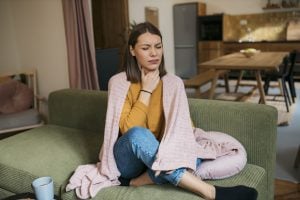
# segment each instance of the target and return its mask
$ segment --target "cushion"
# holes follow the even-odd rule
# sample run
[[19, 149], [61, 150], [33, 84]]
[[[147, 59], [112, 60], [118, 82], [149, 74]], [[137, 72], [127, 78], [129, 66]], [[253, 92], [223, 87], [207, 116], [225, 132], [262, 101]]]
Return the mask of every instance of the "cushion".
[[11, 79], [11, 77], [9, 76], [1, 76], [0, 79], [0, 84], [5, 82]]
[[210, 131], [212, 132], [207, 132], [210, 136], [212, 139], [218, 143], [224, 143], [222, 144], [228, 143], [236, 149], [237, 150], [233, 152], [235, 153], [231, 153], [220, 156], [213, 160], [204, 160], [197, 169], [196, 168], [195, 174], [203, 179], [223, 179], [234, 175], [240, 172], [245, 166], [247, 162], [247, 156], [246, 151], [241, 143], [237, 140], [231, 136], [227, 134], [219, 132], [214, 132]]
[[6, 114], [19, 112], [30, 108], [33, 104], [33, 91], [26, 85], [16, 80], [11, 79], [0, 84], [0, 114]]
[[79, 165], [89, 163], [96, 163], [98, 159], [98, 155], [103, 135], [98, 132], [92, 132], [69, 128], [51, 125], [45, 125], [40, 127], [0, 140], [0, 187], [5, 189], [14, 193], [18, 193], [33, 192], [30, 183], [36, 178], [42, 176], [50, 176], [53, 178], [55, 186], [55, 194], [59, 194], [59, 186], [63, 183], [68, 180], [73, 170]]
[[[148, 185], [137, 187], [124, 187], [120, 186], [112, 187], [105, 188], [99, 192], [92, 200], [125, 200], [163, 200], [204, 200], [196, 195], [188, 191], [179, 189], [169, 184], [165, 184], [163, 185]], [[226, 179], [220, 180], [209, 181], [211, 184], [225, 187], [237, 185], [244, 185], [255, 188], [259, 191], [262, 187], [260, 184], [265, 177], [266, 173], [264, 169], [260, 167], [255, 165], [247, 164], [238, 176], [234, 176]], [[67, 192], [62, 189], [62, 199], [66, 200], [70, 200], [77, 199], [74, 190]]]
[[41, 123], [41, 118], [39, 112], [35, 109], [30, 109], [16, 113], [7, 114], [3, 115], [0, 115], [0, 130], [8, 129], [12, 128], [16, 128], [21, 127], [28, 126]]

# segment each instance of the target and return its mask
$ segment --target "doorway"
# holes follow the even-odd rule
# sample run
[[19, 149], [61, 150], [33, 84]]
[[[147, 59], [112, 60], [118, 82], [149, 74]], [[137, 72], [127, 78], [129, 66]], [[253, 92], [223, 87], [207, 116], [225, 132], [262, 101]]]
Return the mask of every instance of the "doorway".
[[[94, 32], [94, 36], [96, 52], [97, 67], [99, 82], [102, 78], [102, 80], [109, 80], [110, 76], [120, 70], [123, 63], [126, 48], [127, 44], [127, 40], [129, 33], [129, 23], [128, 4], [128, 0], [92, 0], [92, 13]], [[107, 59], [104, 61], [100, 60], [103, 58]], [[98, 73], [101, 71], [101, 74]], [[106, 63], [105, 65], [102, 63]]]

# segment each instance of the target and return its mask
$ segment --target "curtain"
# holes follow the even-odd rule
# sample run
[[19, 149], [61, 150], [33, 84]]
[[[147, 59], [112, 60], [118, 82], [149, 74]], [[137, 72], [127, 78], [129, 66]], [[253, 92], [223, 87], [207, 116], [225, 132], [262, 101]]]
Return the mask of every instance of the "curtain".
[[70, 87], [80, 89], [99, 89], [98, 79], [96, 66], [95, 51], [94, 39], [92, 21], [90, 7], [88, 0], [62, 0], [66, 36], [68, 56], [69, 77], [70, 83]]

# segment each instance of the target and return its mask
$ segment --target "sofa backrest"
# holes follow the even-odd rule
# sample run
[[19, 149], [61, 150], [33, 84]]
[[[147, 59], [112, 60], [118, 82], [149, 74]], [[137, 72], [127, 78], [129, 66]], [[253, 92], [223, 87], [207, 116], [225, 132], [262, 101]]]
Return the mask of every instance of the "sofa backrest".
[[104, 131], [105, 118], [106, 114], [107, 100], [107, 92], [103, 91], [93, 90], [64, 89], [63, 89], [58, 91], [52, 92], [49, 96], [48, 106], [49, 112], [49, 124], [57, 125], [62, 126], [84, 130], [103, 133]]

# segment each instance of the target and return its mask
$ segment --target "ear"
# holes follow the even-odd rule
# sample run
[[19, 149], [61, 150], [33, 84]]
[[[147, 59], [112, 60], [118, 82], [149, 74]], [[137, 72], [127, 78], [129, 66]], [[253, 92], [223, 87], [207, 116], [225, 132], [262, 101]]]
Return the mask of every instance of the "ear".
[[134, 50], [130, 44], [130, 52], [132, 56], [135, 56]]

